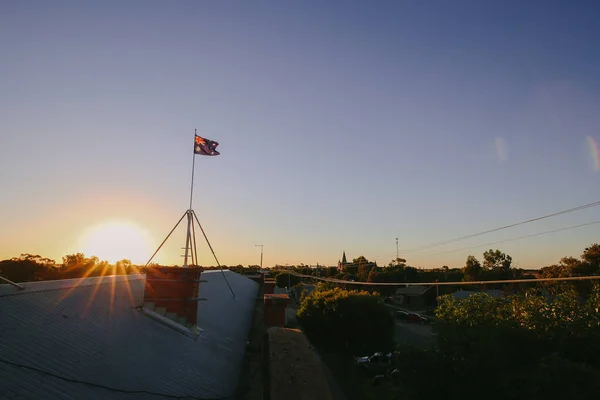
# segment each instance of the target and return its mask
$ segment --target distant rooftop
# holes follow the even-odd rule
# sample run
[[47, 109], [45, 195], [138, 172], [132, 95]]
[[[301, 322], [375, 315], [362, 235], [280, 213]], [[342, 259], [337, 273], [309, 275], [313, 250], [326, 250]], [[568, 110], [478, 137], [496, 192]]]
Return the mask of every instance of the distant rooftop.
[[401, 287], [397, 289], [395, 293], [396, 295], [415, 296], [420, 296], [424, 294], [433, 286], [420, 286], [414, 285], [416, 286]]
[[[166, 397], [147, 393], [208, 398], [234, 398], [259, 285], [246, 277], [229, 271], [224, 272], [235, 292], [236, 298], [231, 295], [221, 271], [202, 272], [199, 296], [207, 300], [199, 302], [198, 325], [202, 330], [196, 339], [186, 336], [169, 326], [140, 312], [138, 307], [142, 306], [145, 275], [118, 276], [24, 283], [24, 291], [10, 285], [0, 285], [0, 390], [2, 398], [37, 399], [162, 399]], [[36, 370], [44, 371], [67, 379], [61, 379]], [[72, 382], [67, 380], [87, 382], [96, 386]], [[109, 390], [97, 386], [105, 386], [116, 390]]]

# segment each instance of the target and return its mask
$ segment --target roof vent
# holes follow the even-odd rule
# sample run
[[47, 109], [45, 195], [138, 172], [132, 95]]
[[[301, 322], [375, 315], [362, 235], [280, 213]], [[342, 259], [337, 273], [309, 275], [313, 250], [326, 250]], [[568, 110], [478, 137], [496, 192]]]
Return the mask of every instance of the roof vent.
[[200, 300], [198, 296], [202, 268], [198, 267], [183, 268], [175, 267], [154, 267], [146, 269], [146, 279], [144, 293], [143, 311], [150, 316], [176, 328], [181, 327], [188, 333], [198, 334], [200, 331], [197, 326], [198, 301]]

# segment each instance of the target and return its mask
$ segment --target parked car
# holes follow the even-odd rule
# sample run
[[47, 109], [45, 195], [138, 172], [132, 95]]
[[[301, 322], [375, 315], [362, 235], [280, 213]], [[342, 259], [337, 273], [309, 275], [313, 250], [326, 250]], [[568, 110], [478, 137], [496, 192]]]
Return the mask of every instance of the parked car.
[[407, 321], [410, 322], [416, 323], [427, 324], [429, 323], [429, 319], [419, 314], [410, 312], [412, 313], [408, 313], [408, 316]]
[[405, 311], [396, 311], [395, 314], [396, 319], [404, 320], [404, 321], [408, 320], [409, 313]]
[[359, 357], [355, 358], [356, 365], [361, 369], [372, 374], [379, 374], [386, 373], [391, 370], [392, 370], [394, 366], [392, 353], [386, 354], [379, 352], [369, 356], [363, 357]]

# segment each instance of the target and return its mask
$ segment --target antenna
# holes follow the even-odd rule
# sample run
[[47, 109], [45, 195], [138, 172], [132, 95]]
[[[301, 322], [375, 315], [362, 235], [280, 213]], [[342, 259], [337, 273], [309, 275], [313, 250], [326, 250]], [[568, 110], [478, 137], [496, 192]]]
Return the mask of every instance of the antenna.
[[258, 245], [255, 245], [255, 247], [260, 247], [261, 249], [261, 253], [260, 268], [262, 271], [263, 264], [262, 266], [263, 262], [263, 251], [264, 245], [260, 244], [256, 244]]

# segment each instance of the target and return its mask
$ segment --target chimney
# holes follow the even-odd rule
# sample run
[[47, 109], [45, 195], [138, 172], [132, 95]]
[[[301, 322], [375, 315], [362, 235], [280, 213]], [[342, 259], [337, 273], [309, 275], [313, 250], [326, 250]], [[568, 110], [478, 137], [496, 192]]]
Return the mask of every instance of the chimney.
[[144, 293], [143, 311], [154, 317], [163, 317], [175, 322], [188, 328], [196, 328], [197, 324], [198, 297], [201, 272], [203, 268], [197, 267], [184, 268], [174, 267], [154, 267], [146, 269], [146, 279]]
[[286, 325], [286, 308], [290, 301], [288, 294], [268, 294], [264, 293], [264, 315], [263, 317], [264, 325], [270, 327], [277, 326], [282, 327]]
[[263, 286], [263, 293], [266, 294], [272, 294], [274, 293], [274, 289], [276, 285], [276, 281], [274, 279], [265, 277], [264, 279]]

